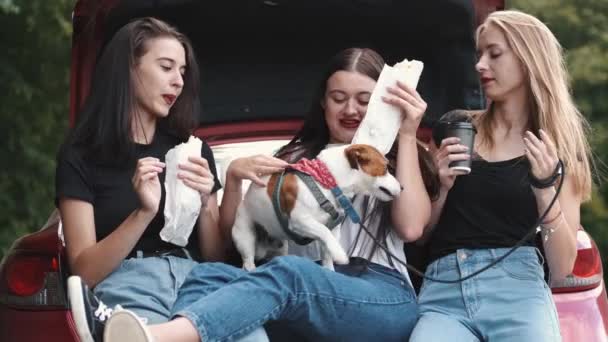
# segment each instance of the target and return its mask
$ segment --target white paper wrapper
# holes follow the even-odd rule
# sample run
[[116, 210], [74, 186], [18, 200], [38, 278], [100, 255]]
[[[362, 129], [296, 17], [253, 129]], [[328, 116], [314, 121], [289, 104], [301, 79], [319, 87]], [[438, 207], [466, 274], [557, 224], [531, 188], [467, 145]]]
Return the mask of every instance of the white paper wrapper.
[[201, 201], [199, 192], [189, 187], [177, 178], [178, 168], [178, 163], [187, 163], [189, 156], [201, 156], [202, 141], [195, 137], [191, 136], [187, 143], [180, 144], [168, 151], [165, 157], [166, 168], [165, 183], [166, 197], [164, 211], [165, 224], [160, 232], [160, 236], [162, 240], [182, 247], [187, 245], [189, 237], [198, 218], [201, 208]]
[[388, 153], [397, 136], [402, 121], [400, 108], [382, 101], [382, 96], [393, 96], [387, 92], [387, 86], [396, 87], [397, 79], [416, 89], [423, 68], [423, 63], [416, 60], [409, 61], [406, 59], [394, 66], [385, 65], [380, 75], [369, 101], [366, 114], [355, 134], [352, 143], [372, 145], [384, 154]]

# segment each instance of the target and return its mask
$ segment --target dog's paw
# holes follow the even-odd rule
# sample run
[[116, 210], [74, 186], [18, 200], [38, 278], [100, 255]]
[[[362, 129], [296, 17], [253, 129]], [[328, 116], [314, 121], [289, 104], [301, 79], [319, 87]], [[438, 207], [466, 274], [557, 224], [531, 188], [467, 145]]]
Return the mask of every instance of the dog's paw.
[[343, 251], [342, 250], [333, 255], [333, 261], [337, 264], [344, 265], [349, 263], [349, 258], [347, 254]]
[[243, 269], [250, 272], [255, 270], [256, 269], [256, 265], [252, 262], [245, 262], [243, 265]]
[[336, 271], [335, 270], [333, 262], [323, 262], [322, 265], [323, 267], [328, 269], [332, 271]]

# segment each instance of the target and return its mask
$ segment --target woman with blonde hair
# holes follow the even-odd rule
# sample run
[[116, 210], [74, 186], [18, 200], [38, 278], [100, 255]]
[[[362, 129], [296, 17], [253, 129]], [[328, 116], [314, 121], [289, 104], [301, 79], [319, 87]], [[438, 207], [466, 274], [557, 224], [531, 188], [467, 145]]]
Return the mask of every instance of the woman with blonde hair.
[[[580, 223], [580, 206], [582, 201], [589, 199], [592, 186], [590, 148], [587, 141], [588, 125], [574, 103], [570, 94], [562, 47], [546, 25], [532, 16], [516, 10], [493, 12], [477, 30], [478, 69], [482, 86], [490, 104], [486, 111], [466, 114], [478, 131], [473, 151], [459, 143], [458, 138], [443, 138], [435, 155], [441, 186], [439, 198], [433, 203], [431, 222], [428, 226], [431, 261], [425, 275], [444, 280], [452, 280], [466, 277], [508, 253], [515, 244], [528, 235], [539, 219], [543, 254], [536, 247], [534, 239], [526, 240], [524, 245], [484, 272], [460, 282], [448, 283], [425, 280], [419, 297], [420, 315], [410, 341], [505, 341], [557, 341], [561, 339], [558, 320], [550, 289], [544, 279], [543, 262], [547, 260], [550, 279], [562, 279], [572, 271], [576, 255], [576, 232]], [[450, 161], [472, 159], [472, 171], [468, 174], [449, 168]]]

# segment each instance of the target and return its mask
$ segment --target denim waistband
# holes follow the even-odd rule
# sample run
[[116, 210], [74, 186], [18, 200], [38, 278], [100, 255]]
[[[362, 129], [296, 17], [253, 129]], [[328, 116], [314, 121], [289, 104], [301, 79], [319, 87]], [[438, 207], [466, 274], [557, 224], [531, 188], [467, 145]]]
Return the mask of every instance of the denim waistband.
[[158, 257], [173, 256], [193, 260], [197, 261], [196, 255], [192, 255], [190, 251], [185, 248], [172, 248], [174, 249], [159, 250], [155, 251], [151, 251], [133, 250], [126, 258], [137, 258]]
[[[459, 264], [467, 263], [468, 264], [487, 264], [498, 259], [509, 252], [512, 248], [490, 248], [486, 249], [459, 249], [454, 253], [448, 255], [434, 261], [430, 266], [435, 267], [439, 271], [457, 268]], [[522, 246], [517, 249], [500, 262], [506, 263], [520, 261], [537, 262], [540, 266], [544, 261], [543, 256], [536, 247]]]
[[[367, 259], [359, 257], [351, 257], [348, 265], [340, 265], [342, 266], [346, 266], [342, 268], [344, 274], [355, 273], [355, 274], [363, 272], [367, 268], [376, 272], [378, 272], [405, 282], [409, 284], [411, 283], [410, 280], [403, 276], [400, 272], [393, 268], [380, 264], [369, 261]], [[344, 272], [345, 269], [350, 269], [350, 273], [349, 271]]]

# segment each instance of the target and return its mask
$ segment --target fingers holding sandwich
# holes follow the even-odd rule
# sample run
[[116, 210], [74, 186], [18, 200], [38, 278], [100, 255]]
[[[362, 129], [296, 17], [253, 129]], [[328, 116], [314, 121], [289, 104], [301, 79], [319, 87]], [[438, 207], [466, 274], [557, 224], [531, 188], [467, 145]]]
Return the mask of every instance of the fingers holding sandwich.
[[427, 108], [427, 104], [416, 90], [405, 83], [400, 81], [397, 81], [396, 85], [387, 87], [388, 96], [382, 96], [383, 101], [398, 107], [401, 109], [402, 117], [402, 121], [400, 129], [400, 134], [416, 136], [416, 131]]

